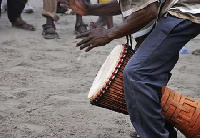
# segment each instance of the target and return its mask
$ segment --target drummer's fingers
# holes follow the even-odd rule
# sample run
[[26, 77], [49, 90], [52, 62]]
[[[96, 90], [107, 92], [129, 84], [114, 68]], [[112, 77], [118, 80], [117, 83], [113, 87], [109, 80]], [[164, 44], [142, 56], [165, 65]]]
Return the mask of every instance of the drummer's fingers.
[[86, 48], [85, 52], [87, 52], [94, 48], [95, 47], [99, 46], [95, 44], [91, 45], [90, 45]]
[[78, 35], [75, 37], [76, 39], [84, 37], [88, 37], [89, 36], [91, 32], [89, 31], [82, 33]]
[[84, 44], [90, 40], [92, 39], [89, 37], [87, 38], [86, 38], [82, 40], [76, 44], [76, 47], [80, 46]]
[[88, 42], [80, 46], [80, 50], [81, 50], [92, 45], [91, 41]]
[[92, 40], [90, 45], [89, 45], [85, 51], [87, 52], [96, 47], [100, 46], [98, 43], [97, 44], [95, 40]]

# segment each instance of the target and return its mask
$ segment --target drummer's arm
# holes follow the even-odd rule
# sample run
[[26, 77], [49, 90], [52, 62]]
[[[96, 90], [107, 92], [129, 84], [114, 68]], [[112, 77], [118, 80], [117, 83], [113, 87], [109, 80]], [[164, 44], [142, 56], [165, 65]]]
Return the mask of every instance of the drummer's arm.
[[142, 28], [146, 25], [153, 20], [157, 18], [158, 12], [158, 4], [159, 3], [155, 2], [140, 10], [136, 12], [133, 12], [123, 23], [116, 26], [110, 29], [109, 30], [109, 35], [108, 35], [111, 40], [117, 39], [125, 36], [136, 32]]
[[87, 52], [94, 48], [98, 46], [103, 46], [111, 42], [112, 40], [120, 38], [138, 31], [154, 19], [156, 19], [158, 14], [158, 3], [156, 2], [151, 4], [150, 4], [146, 7], [145, 8], [133, 13], [122, 23], [110, 29], [106, 29], [102, 27], [98, 27], [96, 28], [76, 36], [77, 40], [79, 38], [83, 38], [80, 42], [75, 45], [79, 47], [80, 47], [81, 50], [85, 48], [87, 49], [85, 51]]

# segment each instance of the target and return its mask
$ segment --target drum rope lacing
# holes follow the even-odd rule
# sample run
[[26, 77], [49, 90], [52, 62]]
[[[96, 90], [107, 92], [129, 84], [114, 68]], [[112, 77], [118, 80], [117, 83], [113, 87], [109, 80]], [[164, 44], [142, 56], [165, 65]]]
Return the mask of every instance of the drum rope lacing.
[[[107, 94], [110, 93], [110, 89], [113, 89], [113, 86], [116, 82], [115, 80], [118, 79], [120, 73], [122, 69], [123, 68], [125, 67], [125, 63], [127, 63], [127, 57], [128, 57], [132, 56], [135, 52], [132, 48], [132, 39], [131, 35], [127, 35], [129, 36], [126, 36], [127, 42], [126, 44], [122, 44], [122, 51], [120, 52], [120, 56], [117, 61], [114, 69], [111, 74], [111, 75], [104, 84], [103, 86], [96, 95], [93, 96], [93, 98], [90, 98], [90, 103], [94, 105], [96, 105], [102, 107], [106, 107], [108, 103], [109, 105], [109, 103], [111, 99], [106, 99], [109, 101], [104, 101], [104, 96], [108, 97], [112, 95], [113, 96], [112, 94], [108, 96]], [[123, 90], [123, 85], [122, 88], [117, 88], [119, 91], [119, 95], [115, 93], [116, 95], [114, 96], [118, 95], [118, 96], [114, 98], [116, 98], [120, 100], [115, 102], [116, 106], [110, 107], [110, 106], [106, 108], [109, 108], [117, 112], [120, 112], [124, 114], [128, 114], [126, 107], [126, 104], [119, 105], [119, 103], [124, 102], [125, 104], [125, 101], [121, 101], [121, 99], [122, 99], [126, 100], [122, 97], [124, 97]], [[119, 108], [122, 111], [118, 111]], [[119, 78], [122, 79], [123, 81], [123, 78]], [[113, 82], [114, 84], [112, 84]]]
[[132, 36], [131, 35], [127, 35], [126, 37], [127, 43], [126, 41], [126, 45], [131, 47], [131, 49], [133, 45], [132, 44]]
[[121, 56], [117, 64], [117, 65], [112, 73], [112, 74], [108, 80], [105, 84], [104, 87], [99, 91], [101, 92], [97, 94], [94, 99], [90, 101], [91, 103], [92, 104], [98, 101], [101, 97], [102, 95], [103, 97], [103, 95], [109, 87], [114, 79], [115, 79], [116, 75], [118, 72], [123, 62], [125, 57], [126, 57], [126, 55], [128, 48], [126, 44], [122, 45], [124, 46], [124, 48], [121, 54]]
[[108, 80], [101, 89], [99, 93], [92, 99], [90, 99], [90, 103], [92, 104], [96, 104], [109, 88], [110, 87], [112, 82], [115, 80], [116, 76], [120, 70], [123, 65], [125, 59], [129, 50], [132, 50], [131, 46], [127, 44], [123, 44], [122, 47], [123, 45], [123, 49], [120, 55], [120, 57], [114, 70]]

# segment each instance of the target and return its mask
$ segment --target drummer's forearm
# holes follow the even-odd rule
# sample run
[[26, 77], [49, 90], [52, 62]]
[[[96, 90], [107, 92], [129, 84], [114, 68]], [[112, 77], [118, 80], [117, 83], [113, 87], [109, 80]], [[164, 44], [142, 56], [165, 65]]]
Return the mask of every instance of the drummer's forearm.
[[103, 4], [90, 4], [88, 7], [88, 15], [101, 16], [110, 16], [117, 15], [121, 14], [121, 12], [119, 4], [118, 4], [117, 0], [111, 0], [113, 1]]
[[153, 20], [157, 18], [157, 11], [158, 13], [157, 3], [153, 3], [151, 4], [145, 8], [139, 11], [133, 13], [121, 24], [114, 27], [110, 29], [110, 32], [108, 36], [111, 40], [117, 39], [125, 36], [136, 32], [143, 28], [146, 25]]

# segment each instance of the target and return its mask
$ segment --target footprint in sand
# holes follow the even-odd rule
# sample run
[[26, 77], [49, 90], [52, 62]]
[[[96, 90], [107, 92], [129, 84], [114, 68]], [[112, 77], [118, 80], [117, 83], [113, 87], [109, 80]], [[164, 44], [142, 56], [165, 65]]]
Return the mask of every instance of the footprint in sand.
[[68, 97], [57, 95], [52, 95], [54, 96], [51, 96], [46, 100], [46, 104], [49, 105], [61, 106], [62, 105], [67, 105], [70, 103], [71, 99]]
[[28, 130], [33, 131], [37, 133], [41, 133], [47, 129], [47, 127], [42, 125], [35, 124], [29, 123], [22, 123], [20, 124], [16, 127], [22, 130], [26, 129], [30, 129]]
[[10, 46], [14, 44], [15, 46], [17, 43], [17, 41], [15, 40], [7, 40], [9, 41], [5, 41], [0, 44], [7, 46]]
[[16, 98], [25, 98], [23, 97], [27, 96], [27, 92], [23, 91], [19, 91], [21, 92], [17, 92], [13, 94]]

